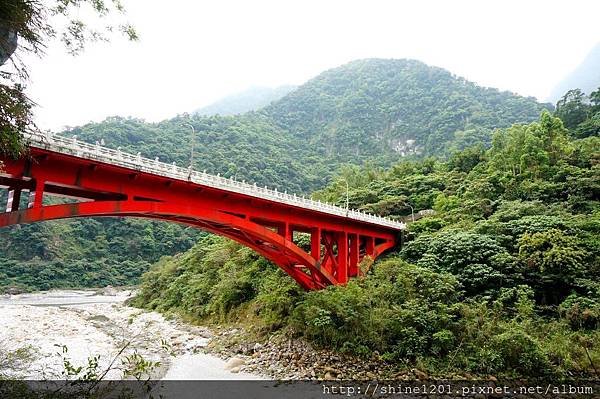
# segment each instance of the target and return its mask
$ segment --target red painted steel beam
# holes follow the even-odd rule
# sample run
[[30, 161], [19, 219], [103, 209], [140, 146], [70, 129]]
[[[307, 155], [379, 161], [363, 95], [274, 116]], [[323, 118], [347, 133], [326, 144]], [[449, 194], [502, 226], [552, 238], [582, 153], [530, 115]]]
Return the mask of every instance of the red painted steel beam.
[[[251, 248], [275, 263], [306, 289], [318, 289], [331, 284], [345, 284], [349, 277], [358, 275], [358, 264], [361, 254], [360, 244], [364, 242], [364, 253], [374, 259], [396, 244], [397, 231], [387, 227], [237, 193], [80, 158], [38, 149], [31, 148], [31, 158], [16, 161], [4, 160], [5, 168], [0, 177], [0, 186], [6, 186], [13, 190], [13, 199], [7, 208], [9, 212], [0, 214], [0, 227], [16, 224], [75, 217], [128, 216], [166, 220], [191, 225], [235, 240]], [[44, 194], [86, 199], [92, 201], [67, 204], [43, 206]], [[293, 231], [311, 233], [311, 249], [309, 254], [293, 243]], [[17, 210], [15, 203], [21, 190], [30, 190], [28, 210]]]
[[354, 277], [358, 275], [359, 271], [358, 265], [359, 263], [359, 239], [358, 235], [354, 234], [349, 234], [349, 261], [348, 272], [350, 277]]
[[348, 236], [346, 232], [338, 232], [337, 235], [337, 271], [336, 275], [338, 282], [344, 284], [348, 282]]
[[[306, 209], [236, 193], [229, 192], [182, 181], [173, 180], [170, 186], [165, 185], [171, 180], [165, 177], [135, 171], [111, 165], [101, 165], [94, 168], [89, 167], [90, 161], [50, 152], [47, 157], [30, 166], [30, 175], [41, 176], [50, 183], [79, 187], [94, 192], [129, 194], [130, 198], [136, 197], [176, 202], [186, 202], [202, 193], [200, 200], [206, 203], [211, 203], [213, 208], [225, 202], [228, 212], [246, 214], [251, 218], [260, 218], [271, 220], [276, 223], [287, 222], [295, 226], [303, 226], [309, 229], [318, 224], [332, 231], [344, 231], [394, 240], [396, 232], [390, 228]], [[21, 173], [23, 165], [17, 169], [21, 169], [16, 174]]]
[[[328, 284], [338, 284], [337, 280], [327, 271], [322, 269], [318, 263], [308, 254], [291, 242], [267, 228], [247, 220], [206, 208], [144, 201], [100, 201], [53, 205], [0, 214], [0, 227], [18, 224], [32, 223], [37, 221], [61, 219], [77, 217], [96, 217], [119, 216], [141, 217], [175, 221], [192, 225], [198, 225], [205, 221], [222, 227], [209, 227], [209, 223], [204, 225], [204, 229], [217, 234], [226, 236], [250, 247], [277, 264], [293, 277], [302, 285], [309, 289], [314, 289], [313, 285], [308, 287], [306, 281], [298, 281], [300, 277], [305, 280], [303, 276], [298, 275], [301, 271], [290, 272], [290, 268], [298, 264], [304, 266], [313, 274], [317, 274], [321, 280]], [[248, 234], [255, 239], [255, 243], [227, 231], [223, 227], [228, 227], [250, 233]], [[268, 251], [268, 247], [278, 249], [281, 255], [285, 257], [285, 262]], [[258, 241], [268, 245], [258, 246]]]
[[321, 262], [321, 229], [318, 227], [314, 227], [311, 232], [311, 254], [314, 259], [319, 262]]

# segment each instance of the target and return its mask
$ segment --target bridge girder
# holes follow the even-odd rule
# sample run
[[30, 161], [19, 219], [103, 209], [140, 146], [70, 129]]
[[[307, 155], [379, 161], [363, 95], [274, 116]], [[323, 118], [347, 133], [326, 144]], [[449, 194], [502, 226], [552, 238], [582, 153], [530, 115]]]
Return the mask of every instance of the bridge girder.
[[[4, 171], [0, 173], [0, 185], [9, 189], [9, 201], [5, 212], [0, 214], [0, 227], [41, 221], [82, 217], [139, 217], [183, 223], [232, 239], [251, 248], [276, 264], [307, 290], [319, 289], [330, 285], [345, 284], [349, 278], [361, 275], [359, 264], [367, 258], [373, 260], [397, 244], [398, 232], [384, 227], [253, 197], [112, 165], [39, 149], [33, 147], [28, 158], [15, 161], [4, 160]], [[43, 203], [46, 195], [76, 198], [83, 202], [53, 205]], [[294, 242], [294, 231], [310, 234], [310, 251], [305, 251]], [[23, 192], [30, 192], [26, 209], [18, 209]]]

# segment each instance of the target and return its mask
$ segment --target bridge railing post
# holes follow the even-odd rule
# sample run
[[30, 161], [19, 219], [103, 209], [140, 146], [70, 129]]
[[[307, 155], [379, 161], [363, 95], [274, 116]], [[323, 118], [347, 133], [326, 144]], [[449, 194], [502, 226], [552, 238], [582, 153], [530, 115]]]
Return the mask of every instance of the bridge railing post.
[[6, 211], [7, 212], [17, 211], [19, 209], [19, 205], [21, 197], [21, 189], [17, 188], [10, 188], [8, 192], [8, 196], [7, 200]]

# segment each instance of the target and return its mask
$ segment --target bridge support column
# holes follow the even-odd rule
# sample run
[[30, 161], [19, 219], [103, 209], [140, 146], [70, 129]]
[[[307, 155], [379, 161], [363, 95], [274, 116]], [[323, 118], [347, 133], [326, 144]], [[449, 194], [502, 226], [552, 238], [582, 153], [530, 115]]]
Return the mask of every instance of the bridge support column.
[[285, 223], [279, 226], [278, 225], [277, 231], [279, 235], [283, 236], [287, 240], [291, 242], [293, 242], [293, 230], [289, 224], [290, 223]]
[[366, 244], [366, 255], [370, 256], [370, 257], [374, 258], [375, 250], [375, 241], [374, 237], [365, 237]]
[[349, 247], [350, 245], [349, 254], [349, 266], [348, 268], [350, 277], [354, 277], [359, 274], [359, 270], [358, 266], [359, 262], [359, 236], [356, 234], [349, 234]]
[[321, 229], [319, 228], [313, 228], [311, 232], [311, 255], [316, 261], [320, 263], [321, 261]]
[[348, 279], [348, 259], [349, 255], [348, 250], [348, 234], [345, 232], [340, 232], [337, 236], [337, 248], [338, 252], [337, 257], [337, 281], [342, 284], [347, 283]]
[[30, 190], [28, 208], [38, 208], [42, 207], [43, 201], [44, 181], [38, 178], [35, 183], [35, 189], [31, 191]]
[[6, 211], [7, 212], [17, 211], [19, 209], [19, 205], [21, 197], [21, 189], [19, 188], [11, 188], [8, 192], [8, 198], [7, 202]]

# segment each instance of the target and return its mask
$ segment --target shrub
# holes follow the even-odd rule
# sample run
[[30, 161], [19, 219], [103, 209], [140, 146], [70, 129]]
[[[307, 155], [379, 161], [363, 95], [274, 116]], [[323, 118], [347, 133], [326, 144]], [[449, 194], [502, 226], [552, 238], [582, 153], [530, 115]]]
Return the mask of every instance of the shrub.
[[293, 279], [278, 268], [270, 265], [270, 272], [265, 275], [260, 284], [259, 292], [256, 298], [255, 305], [256, 313], [261, 316], [267, 330], [275, 330], [288, 325], [288, 319], [305, 293], [304, 291]]
[[572, 328], [577, 329], [597, 329], [600, 325], [600, 302], [591, 298], [579, 296], [575, 294], [571, 294], [563, 301], [559, 307], [559, 312], [569, 323]]
[[504, 277], [502, 270], [502, 265], [498, 263], [499, 255], [507, 255], [506, 250], [499, 245], [492, 237], [480, 234], [458, 231], [445, 231], [435, 234], [423, 234], [413, 241], [407, 244], [402, 251], [402, 255], [405, 259], [415, 262], [419, 265], [440, 272], [449, 272], [457, 276], [459, 281], [465, 289], [466, 295], [482, 295], [495, 293], [501, 288]]
[[362, 281], [353, 280], [344, 287], [330, 287], [324, 290], [308, 293], [294, 312], [293, 325], [308, 338], [322, 345], [337, 348], [344, 351], [362, 355], [376, 350], [389, 360], [412, 359], [423, 356], [446, 353], [454, 340], [452, 332], [449, 327], [455, 318], [455, 304], [459, 296], [459, 285], [455, 278], [446, 273], [437, 273], [428, 269], [408, 264], [396, 258], [391, 258], [376, 265], [374, 272], [366, 279]]
[[518, 327], [514, 327], [491, 339], [491, 346], [494, 351], [499, 354], [498, 360], [500, 361], [496, 369], [498, 371], [510, 370], [517, 375], [529, 375], [533, 374], [542, 375], [549, 367], [548, 358], [541, 348], [539, 342], [523, 331]]

